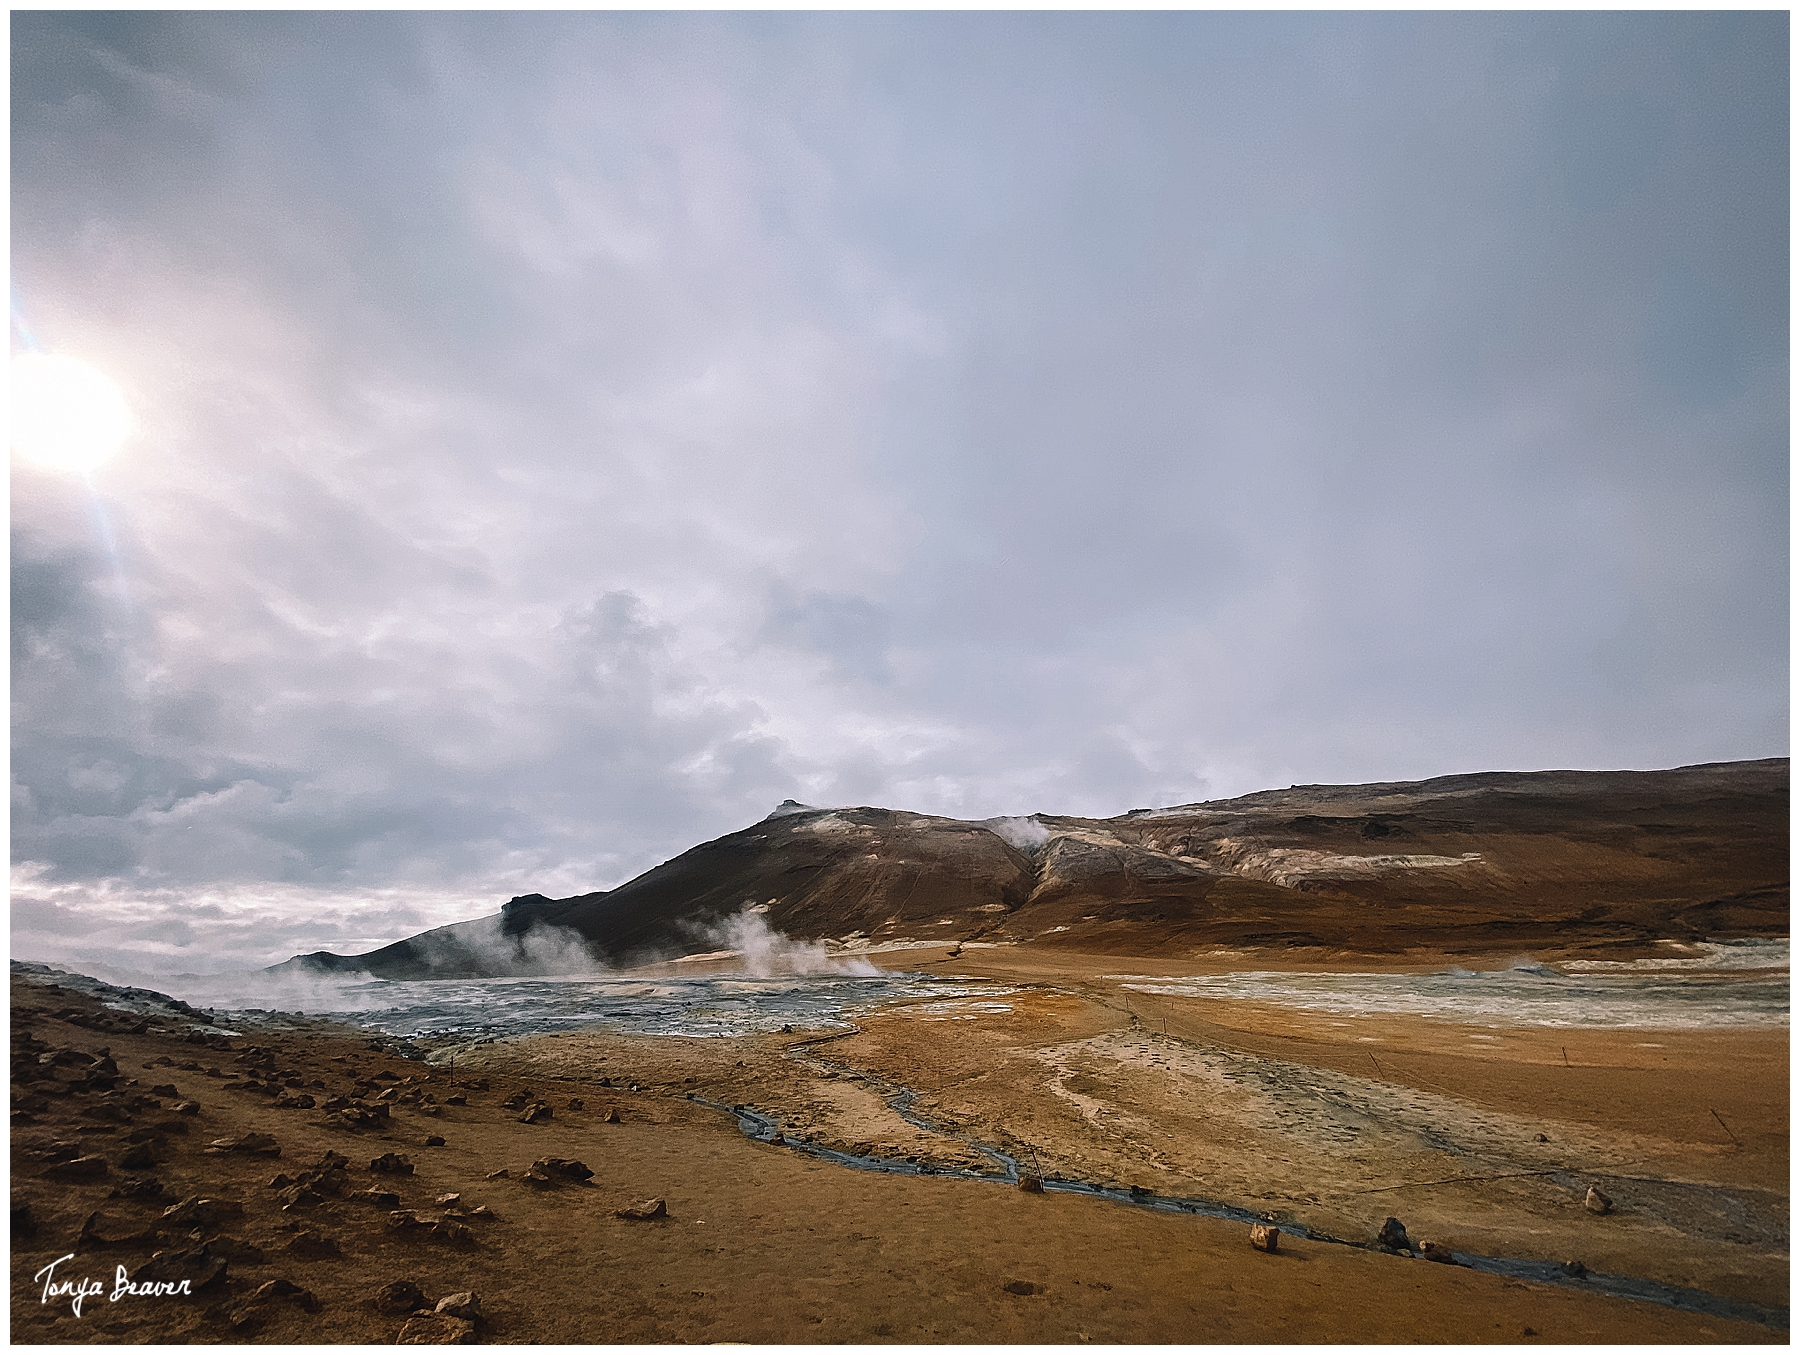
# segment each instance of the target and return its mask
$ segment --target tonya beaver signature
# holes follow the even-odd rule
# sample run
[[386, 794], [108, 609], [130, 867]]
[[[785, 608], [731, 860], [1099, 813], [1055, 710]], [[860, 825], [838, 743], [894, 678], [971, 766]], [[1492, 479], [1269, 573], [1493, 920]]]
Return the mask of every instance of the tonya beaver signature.
[[[33, 1276], [44, 1283], [40, 1303], [47, 1304], [53, 1299], [70, 1298], [74, 1314], [80, 1318], [84, 1300], [105, 1292], [104, 1284], [85, 1276], [75, 1279], [58, 1279], [55, 1275], [56, 1267], [74, 1258], [75, 1253], [69, 1253], [48, 1264]], [[129, 1279], [125, 1266], [119, 1265], [115, 1285], [109, 1299], [113, 1303], [126, 1296], [137, 1297], [191, 1296], [190, 1281], [146, 1281], [135, 1283]]]

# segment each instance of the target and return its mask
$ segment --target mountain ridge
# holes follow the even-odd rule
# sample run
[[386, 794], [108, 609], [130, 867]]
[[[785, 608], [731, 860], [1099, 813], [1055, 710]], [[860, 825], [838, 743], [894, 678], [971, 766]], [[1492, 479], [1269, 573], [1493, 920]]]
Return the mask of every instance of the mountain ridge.
[[1294, 787], [1099, 818], [1043, 814], [972, 821], [869, 806], [818, 808], [787, 801], [756, 824], [698, 845], [614, 888], [560, 899], [521, 894], [487, 917], [432, 930], [355, 957], [317, 951], [270, 968], [397, 978], [482, 977], [623, 965], [716, 949], [724, 920], [748, 908], [787, 937], [856, 946], [984, 940], [1041, 944], [1123, 954], [1183, 954], [1212, 947], [1308, 947], [1386, 953], [1421, 945], [1466, 951], [1555, 943], [1638, 944], [1664, 938], [1787, 933], [1788, 758], [1774, 758], [1638, 772], [1551, 771], [1462, 773], [1419, 781]]

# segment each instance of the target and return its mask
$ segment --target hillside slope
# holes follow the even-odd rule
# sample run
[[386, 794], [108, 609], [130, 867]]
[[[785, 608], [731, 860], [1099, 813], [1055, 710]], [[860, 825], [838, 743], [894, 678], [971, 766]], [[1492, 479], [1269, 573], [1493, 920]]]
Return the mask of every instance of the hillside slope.
[[789, 938], [843, 942], [1023, 940], [1100, 952], [1149, 955], [1216, 947], [1314, 946], [1377, 953], [1420, 947], [1472, 952], [1536, 945], [1786, 934], [1788, 888], [1788, 761], [1771, 759], [1646, 772], [1485, 773], [1359, 786], [1304, 786], [1099, 820], [1049, 815], [974, 823], [880, 808], [818, 809], [787, 803], [760, 823], [694, 848], [615, 889], [555, 901], [535, 894], [511, 900], [498, 915], [426, 933], [361, 956], [297, 956], [285, 966], [403, 978], [546, 972], [592, 957], [612, 965], [719, 948], [719, 921], [750, 907]]

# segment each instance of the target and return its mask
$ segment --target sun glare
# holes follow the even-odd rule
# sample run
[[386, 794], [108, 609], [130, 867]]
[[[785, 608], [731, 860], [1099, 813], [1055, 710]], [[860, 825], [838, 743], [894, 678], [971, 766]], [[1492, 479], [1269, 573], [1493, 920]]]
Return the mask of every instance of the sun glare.
[[79, 473], [91, 471], [116, 453], [132, 430], [131, 412], [121, 391], [110, 378], [78, 359], [61, 355], [30, 353], [14, 357], [10, 365], [10, 439], [12, 448], [29, 461], [53, 469]]

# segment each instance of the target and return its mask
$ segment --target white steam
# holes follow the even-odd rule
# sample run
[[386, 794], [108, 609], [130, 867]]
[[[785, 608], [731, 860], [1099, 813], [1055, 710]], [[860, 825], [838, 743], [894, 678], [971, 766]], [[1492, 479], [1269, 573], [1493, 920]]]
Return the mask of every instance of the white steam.
[[747, 909], [700, 930], [698, 934], [708, 943], [741, 956], [747, 973], [753, 977], [766, 978], [782, 975], [878, 975], [883, 972], [867, 960], [833, 956], [824, 943], [797, 941], [773, 930], [760, 912]]
[[1016, 849], [1029, 854], [1044, 846], [1050, 838], [1049, 830], [1034, 816], [1019, 817], [999, 817], [982, 821], [980, 825], [1001, 838]]
[[514, 935], [503, 931], [503, 915], [496, 914], [421, 934], [411, 939], [416, 952], [435, 967], [472, 966], [485, 977], [592, 977], [610, 972], [578, 931], [540, 922]]

